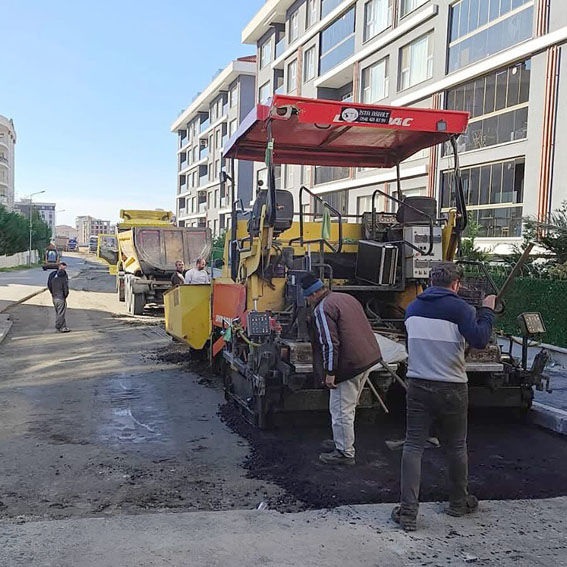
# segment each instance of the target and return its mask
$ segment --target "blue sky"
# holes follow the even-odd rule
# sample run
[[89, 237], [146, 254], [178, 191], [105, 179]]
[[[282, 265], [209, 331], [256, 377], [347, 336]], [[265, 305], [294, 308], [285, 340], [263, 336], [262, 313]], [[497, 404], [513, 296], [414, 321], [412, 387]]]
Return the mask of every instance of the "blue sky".
[[120, 208], [161, 208], [174, 210], [176, 179], [176, 136], [168, 130], [175, 118], [210, 81], [215, 72], [237, 57], [254, 53], [254, 47], [240, 44], [241, 30], [263, 4], [263, 0], [161, 0], [103, 0], [96, 2], [81, 0], [8, 0], [2, 3], [3, 52], [0, 91], [0, 114], [14, 119], [18, 139], [16, 149], [16, 195], [21, 197], [44, 188], [46, 193], [35, 198], [58, 203], [58, 224], [74, 224], [75, 216], [88, 214], [117, 221]]

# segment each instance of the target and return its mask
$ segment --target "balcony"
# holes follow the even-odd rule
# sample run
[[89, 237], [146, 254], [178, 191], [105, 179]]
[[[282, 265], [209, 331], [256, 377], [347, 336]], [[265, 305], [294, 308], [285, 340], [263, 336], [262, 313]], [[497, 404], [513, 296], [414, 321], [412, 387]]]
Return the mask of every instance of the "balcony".
[[209, 156], [209, 151], [208, 147], [203, 147], [200, 149], [199, 156], [199, 160], [201, 160]]
[[187, 216], [186, 215], [187, 213], [185, 208], [180, 208], [178, 213], [179, 217]]
[[0, 155], [0, 163], [3, 163], [8, 164], [8, 160], [4, 155]]
[[199, 187], [202, 187], [208, 184], [208, 174], [204, 174], [206, 175], [201, 175], [199, 178]]
[[199, 132], [201, 133], [207, 129], [210, 125], [210, 118], [207, 118], [206, 120], [200, 123], [200, 127]]
[[183, 148], [183, 147], [189, 143], [189, 138], [187, 137], [183, 137], [185, 138], [179, 138], [179, 149]]
[[207, 203], [205, 202], [201, 203], [200, 202], [198, 209], [200, 210], [198, 211], [201, 215], [202, 214], [206, 213], [207, 209]]
[[227, 207], [228, 200], [227, 197], [221, 197], [220, 200], [220, 208], [223, 209]]
[[286, 90], [285, 88], [285, 84], [282, 84], [281, 86], [277, 88], [274, 92], [274, 94], [278, 95], [285, 94]]
[[287, 45], [286, 40], [287, 39], [284, 35], [280, 41], [276, 43], [275, 50], [275, 59], [278, 59], [285, 51]]
[[341, 4], [343, 0], [322, 0], [321, 11], [321, 18], [323, 18], [333, 11], [336, 8]]
[[181, 185], [180, 184], [179, 191], [180, 194], [186, 192], [188, 190], [188, 186], [186, 183]]

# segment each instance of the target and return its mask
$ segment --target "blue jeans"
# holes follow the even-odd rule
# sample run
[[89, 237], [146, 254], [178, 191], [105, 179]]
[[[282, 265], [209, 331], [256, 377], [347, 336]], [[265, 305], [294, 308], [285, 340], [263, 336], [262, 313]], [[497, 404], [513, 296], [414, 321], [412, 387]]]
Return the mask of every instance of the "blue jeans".
[[468, 493], [467, 415], [468, 411], [468, 384], [442, 382], [409, 378], [407, 397], [407, 413], [406, 436], [402, 459], [401, 482], [401, 515], [414, 519], [418, 512], [422, 454], [434, 419], [438, 425], [439, 436], [447, 454], [449, 474], [449, 500], [452, 505], [460, 507], [465, 504]]

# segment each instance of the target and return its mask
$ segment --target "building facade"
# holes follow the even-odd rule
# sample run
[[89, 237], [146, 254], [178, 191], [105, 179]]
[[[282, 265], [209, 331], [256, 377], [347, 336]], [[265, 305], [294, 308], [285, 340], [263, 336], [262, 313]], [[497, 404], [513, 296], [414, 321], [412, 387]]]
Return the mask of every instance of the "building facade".
[[98, 219], [90, 216], [80, 216], [76, 218], [76, 226], [78, 243], [81, 247], [89, 244], [90, 238], [92, 236], [97, 236], [100, 234], [110, 234], [110, 221]]
[[65, 237], [71, 239], [76, 239], [78, 236], [78, 230], [72, 226], [66, 225], [56, 225], [56, 237]]
[[[502, 253], [521, 239], [523, 217], [543, 218], [567, 199], [567, 190], [561, 182], [559, 153], [567, 146], [567, 118], [558, 111], [566, 100], [567, 75], [562, 68], [562, 53], [567, 37], [567, 1], [558, 0], [267, 0], [242, 33], [242, 42], [257, 46], [257, 101], [264, 102], [275, 93], [375, 104], [461, 110], [470, 112], [470, 126], [458, 142], [468, 209], [479, 230], [478, 244]], [[277, 177], [281, 186], [297, 193], [301, 184], [311, 188], [342, 212], [355, 215], [371, 209], [370, 198], [375, 188], [396, 196], [435, 195], [441, 212], [453, 205], [451, 168], [453, 160], [446, 148], [439, 147], [420, 152], [402, 164], [402, 195], [397, 195], [394, 171], [375, 169], [283, 166]], [[264, 166], [256, 164], [255, 173], [258, 179], [265, 175]]]
[[[33, 201], [31, 205], [34, 211], [37, 211], [42, 220], [51, 228], [51, 239], [55, 238], [56, 216], [56, 203], [39, 202]], [[14, 203], [14, 210], [19, 212], [27, 218], [29, 218], [30, 212], [30, 199], [22, 199]]]
[[[228, 184], [221, 185], [219, 176], [222, 169], [228, 172], [223, 155], [223, 148], [228, 139], [235, 133], [241, 121], [255, 105], [255, 56], [236, 59], [216, 75], [208, 86], [172, 124], [171, 131], [178, 135], [176, 213], [178, 226], [208, 226], [216, 237], [227, 228], [230, 218], [231, 204], [228, 192]], [[241, 162], [235, 164], [234, 177], [239, 197], [247, 207], [252, 197], [252, 186], [253, 164]]]
[[0, 115], [0, 204], [12, 211], [14, 207], [15, 186], [14, 183], [15, 178], [14, 161], [16, 138], [16, 134], [13, 121]]

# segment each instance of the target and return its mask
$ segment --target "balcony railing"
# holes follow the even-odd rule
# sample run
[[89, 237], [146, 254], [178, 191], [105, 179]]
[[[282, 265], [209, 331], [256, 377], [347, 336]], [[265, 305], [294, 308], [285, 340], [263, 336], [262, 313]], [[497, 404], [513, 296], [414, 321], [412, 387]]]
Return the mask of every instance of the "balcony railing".
[[199, 153], [199, 158], [200, 160], [205, 158], [208, 157], [209, 153], [209, 151], [208, 147], [202, 147]]
[[199, 177], [199, 188], [208, 184], [208, 175], [206, 174]]
[[181, 148], [188, 144], [189, 142], [189, 138], [187, 137], [183, 138], [180, 138], [179, 141], [179, 148]]
[[284, 36], [280, 41], [276, 43], [275, 50], [275, 57], [276, 59], [280, 57], [285, 51], [287, 43], [286, 42], [286, 37]]
[[199, 204], [199, 213], [206, 213], [207, 207], [207, 203], [205, 202]]
[[201, 133], [207, 129], [210, 125], [210, 120], [208, 117], [205, 121], [200, 123], [200, 133]]
[[186, 209], [184, 208], [180, 208], [179, 210], [179, 214], [180, 218], [181, 216], [185, 216], [186, 214]]
[[228, 199], [226, 197], [222, 197], [220, 200], [220, 208], [226, 208], [227, 206]]
[[283, 83], [281, 86], [277, 88], [274, 92], [274, 94], [278, 95], [283, 94], [285, 94], [285, 86]]
[[188, 185], [186, 184], [182, 184], [179, 189], [179, 193], [183, 193], [187, 191], [188, 189]]
[[8, 163], [8, 159], [3, 155], [0, 155], [0, 162], [7, 163]]
[[322, 0], [321, 13], [321, 18], [324, 18], [326, 16], [338, 6], [342, 3], [343, 0]]

